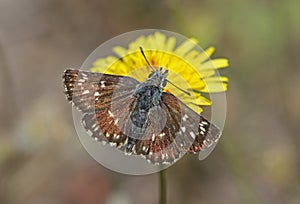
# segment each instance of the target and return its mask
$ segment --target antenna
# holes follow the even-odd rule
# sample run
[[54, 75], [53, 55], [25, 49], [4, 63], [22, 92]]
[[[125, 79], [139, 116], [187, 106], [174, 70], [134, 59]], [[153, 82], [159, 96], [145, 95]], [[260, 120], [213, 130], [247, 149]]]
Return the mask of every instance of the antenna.
[[[165, 80], [176, 88], [189, 96], [191, 96], [191, 94], [187, 91], [182, 89], [168, 80], [168, 79]], [[147, 59], [145, 55], [142, 47], [141, 46], [139, 47], [142, 54], [145, 60], [152, 70], [154, 72], [155, 70], [154, 69]]]
[[187, 91], [182, 89], [168, 80], [168, 79], [165, 80], [176, 88], [178, 89], [189, 96], [191, 96], [191, 94]]
[[150, 67], [152, 70], [152, 71], [156, 71], [154, 69], [147, 59], [145, 55], [142, 47], [139, 47], [143, 56], [147, 63]]

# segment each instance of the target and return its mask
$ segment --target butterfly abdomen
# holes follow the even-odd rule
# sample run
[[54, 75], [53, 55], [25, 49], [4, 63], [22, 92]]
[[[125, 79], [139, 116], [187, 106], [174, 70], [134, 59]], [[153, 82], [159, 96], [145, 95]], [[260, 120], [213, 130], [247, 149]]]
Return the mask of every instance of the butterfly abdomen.
[[160, 100], [161, 100], [161, 92], [159, 88], [155, 86], [142, 86], [137, 90], [133, 96], [135, 97], [137, 101], [133, 111], [131, 115], [131, 119], [134, 125], [135, 125], [140, 128], [145, 128], [146, 123], [150, 109], [158, 105]]
[[127, 127], [125, 131], [126, 133], [129, 137], [128, 142], [126, 145], [126, 153], [131, 153], [134, 149], [135, 151], [136, 144], [139, 140], [143, 140], [145, 136], [145, 132], [147, 128], [147, 122], [149, 117], [149, 113], [152, 108], [158, 105], [161, 99], [161, 89], [156, 86], [148, 86], [141, 84], [137, 87], [133, 96], [135, 98], [135, 102], [133, 106], [131, 112], [129, 109], [130, 118], [132, 125], [132, 126]]

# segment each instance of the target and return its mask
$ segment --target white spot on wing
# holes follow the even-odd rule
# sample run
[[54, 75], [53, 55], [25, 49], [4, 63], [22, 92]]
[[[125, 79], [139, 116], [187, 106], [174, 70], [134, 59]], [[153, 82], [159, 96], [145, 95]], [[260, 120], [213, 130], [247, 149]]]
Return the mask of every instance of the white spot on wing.
[[85, 92], [84, 90], [82, 94], [88, 94], [89, 92], [89, 90], [85, 90]]
[[117, 135], [115, 132], [113, 136], [114, 138], [115, 139], [119, 139], [120, 135]]
[[195, 139], [196, 136], [194, 132], [191, 131], [190, 134], [193, 139]]
[[204, 133], [206, 131], [204, 127], [200, 126], [200, 128]]
[[109, 143], [111, 147], [113, 147], [117, 145], [116, 143], [112, 142]]
[[142, 149], [144, 152], [147, 152], [149, 148], [150, 147], [143, 146]]
[[87, 131], [88, 135], [92, 136], [93, 135], [92, 131], [88, 130]]
[[187, 121], [185, 120], [189, 117], [185, 114], [182, 119], [184, 120], [182, 121]]
[[156, 140], [155, 139], [155, 134], [153, 134], [152, 137], [152, 141]]
[[111, 117], [115, 116], [114, 115], [109, 109], [108, 112], [110, 116]]
[[158, 137], [162, 138], [166, 135], [165, 134], [164, 132], [158, 135], [160, 136]]
[[105, 86], [105, 81], [100, 81], [101, 86], [99, 87], [104, 88]]
[[220, 138], [222, 134], [221, 132], [216, 139], [215, 138], [214, 142], [218, 142], [218, 141]]
[[207, 125], [209, 124], [205, 121], [200, 122], [205, 125]]
[[132, 147], [132, 151], [135, 155], [136, 153], [136, 149], [135, 151], [136, 145], [133, 145]]
[[213, 144], [208, 140], [209, 139], [203, 141], [203, 142], [206, 147], [207, 148], [211, 146]]
[[184, 133], [186, 131], [186, 127], [181, 127], [182, 132]]
[[128, 141], [128, 137], [127, 137], [123, 145], [126, 146]]

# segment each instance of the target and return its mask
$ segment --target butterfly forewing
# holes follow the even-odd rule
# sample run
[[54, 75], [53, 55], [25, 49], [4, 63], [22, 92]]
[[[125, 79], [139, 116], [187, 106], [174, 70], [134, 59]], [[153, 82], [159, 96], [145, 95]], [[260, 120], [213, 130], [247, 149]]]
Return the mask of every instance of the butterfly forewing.
[[[118, 95], [114, 92], [116, 89], [116, 87], [121, 87], [117, 90], [120, 92], [123, 92], [121, 97], [124, 97], [125, 94], [130, 95], [132, 91], [139, 82], [134, 79], [129, 77], [123, 76], [118, 76], [106, 74], [96, 73], [86, 71], [69, 69], [64, 72], [63, 78], [64, 82], [65, 92], [67, 99], [73, 103], [80, 111], [84, 112], [93, 112], [96, 108], [100, 108], [106, 105], [110, 105], [113, 94]], [[126, 78], [126, 80], [121, 80], [122, 78]], [[126, 84], [122, 84], [121, 82], [126, 82]]]
[[[135, 88], [139, 82], [132, 78], [124, 76], [118, 76], [98, 73], [94, 73], [85, 71], [68, 69], [64, 73], [63, 77], [66, 95], [68, 100], [72, 102], [74, 106], [84, 114], [82, 121], [83, 125], [89, 134], [97, 140], [105, 142], [109, 142], [112, 144], [119, 145], [125, 142], [128, 137], [119, 130], [118, 122], [125, 121], [128, 116], [128, 110], [129, 106], [132, 102], [132, 95]], [[117, 111], [112, 114], [111, 105], [114, 102]]]

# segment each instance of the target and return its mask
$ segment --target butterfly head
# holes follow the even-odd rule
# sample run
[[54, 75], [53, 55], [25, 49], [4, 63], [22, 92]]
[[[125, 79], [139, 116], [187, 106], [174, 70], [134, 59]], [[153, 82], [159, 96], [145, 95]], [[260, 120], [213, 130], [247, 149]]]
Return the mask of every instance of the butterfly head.
[[166, 86], [167, 80], [168, 70], [163, 70], [163, 69], [161, 66], [159, 69], [151, 73], [148, 77], [146, 81], [146, 83], [156, 86], [160, 88], [164, 88]]

